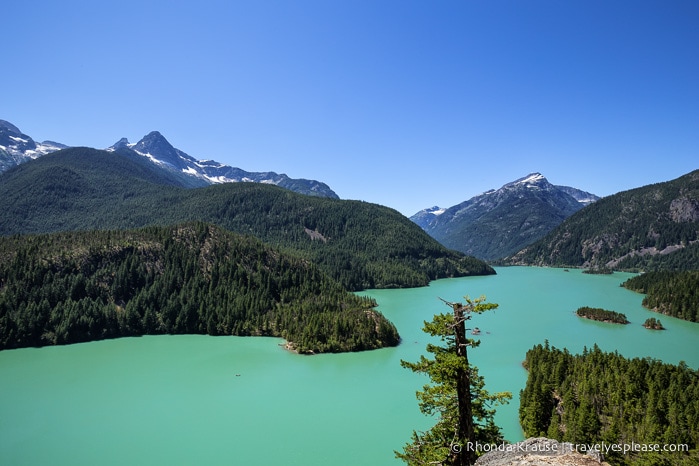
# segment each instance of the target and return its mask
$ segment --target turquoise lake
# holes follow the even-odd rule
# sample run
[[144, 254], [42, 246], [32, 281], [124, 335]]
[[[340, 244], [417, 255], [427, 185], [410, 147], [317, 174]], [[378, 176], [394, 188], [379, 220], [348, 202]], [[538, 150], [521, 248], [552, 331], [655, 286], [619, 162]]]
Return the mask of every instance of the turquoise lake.
[[[400, 367], [400, 359], [415, 361], [424, 353], [428, 338], [420, 328], [434, 313], [451, 311], [439, 298], [452, 301], [483, 295], [500, 307], [469, 322], [481, 329], [481, 345], [468, 354], [486, 380], [489, 391], [512, 391], [512, 403], [499, 409], [496, 419], [510, 442], [523, 438], [517, 421], [518, 391], [524, 387], [527, 375], [521, 364], [527, 349], [548, 339], [551, 345], [577, 353], [597, 343], [604, 351], [616, 351], [627, 357], [651, 357], [675, 364], [683, 360], [692, 368], [699, 367], [699, 325], [652, 313], [641, 306], [642, 296], [619, 287], [631, 274], [588, 275], [576, 270], [514, 267], [497, 269], [498, 275], [434, 281], [429, 287], [403, 290], [374, 290], [358, 293], [376, 298], [380, 310], [395, 323], [402, 337], [401, 346], [377, 351], [336, 355], [298, 356], [282, 349], [280, 339], [194, 336], [154, 336], [112, 340], [57, 347], [0, 351], [0, 465], [108, 465], [112, 464], [225, 465], [396, 465], [392, 450], [400, 450], [414, 430], [428, 429], [433, 420], [420, 415], [414, 393], [428, 380]], [[623, 326], [583, 320], [573, 314], [582, 305], [624, 312], [632, 323]], [[649, 331], [640, 325], [650, 316], [659, 317], [667, 331]]]

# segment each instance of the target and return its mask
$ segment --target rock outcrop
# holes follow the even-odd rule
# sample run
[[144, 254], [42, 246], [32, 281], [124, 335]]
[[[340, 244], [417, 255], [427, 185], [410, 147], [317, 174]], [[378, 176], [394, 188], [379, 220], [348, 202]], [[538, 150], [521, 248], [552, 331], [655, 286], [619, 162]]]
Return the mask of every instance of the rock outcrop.
[[542, 465], [553, 466], [610, 466], [603, 459], [599, 452], [591, 451], [585, 454], [577, 451], [571, 443], [563, 443], [547, 438], [530, 438], [518, 443], [493, 446], [492, 450], [480, 457], [476, 462], [475, 466], [538, 466]]

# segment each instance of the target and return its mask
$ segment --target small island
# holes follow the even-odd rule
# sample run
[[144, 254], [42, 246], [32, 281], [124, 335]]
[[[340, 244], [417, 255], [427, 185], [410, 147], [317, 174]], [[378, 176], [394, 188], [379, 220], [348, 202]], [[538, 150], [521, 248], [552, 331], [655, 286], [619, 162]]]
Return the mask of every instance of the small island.
[[578, 316], [602, 322], [620, 324], [628, 324], [629, 322], [626, 317], [625, 314], [607, 310], [600, 308], [594, 308], [585, 306], [577, 309], [576, 313]]
[[652, 318], [648, 318], [643, 324], [643, 328], [644, 326], [646, 329], [659, 330], [665, 330], [665, 329], [659, 319], [657, 319], [653, 317], [650, 317]]

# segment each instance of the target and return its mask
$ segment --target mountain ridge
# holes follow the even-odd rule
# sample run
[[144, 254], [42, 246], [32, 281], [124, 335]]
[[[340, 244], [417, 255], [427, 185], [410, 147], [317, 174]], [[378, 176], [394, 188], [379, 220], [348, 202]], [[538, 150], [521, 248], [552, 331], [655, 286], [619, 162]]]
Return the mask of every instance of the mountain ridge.
[[214, 184], [236, 182], [253, 182], [276, 185], [302, 194], [339, 199], [336, 193], [326, 184], [315, 180], [301, 179], [293, 179], [284, 174], [279, 174], [275, 172], [250, 172], [234, 167], [222, 164], [213, 160], [199, 160], [172, 146], [160, 132], [152, 131], [136, 143], [129, 143], [127, 138], [123, 138], [105, 150], [127, 149], [147, 158], [154, 163], [164, 168], [180, 172], [201, 180], [202, 184]]
[[[254, 182], [272, 184], [307, 195], [340, 199], [338, 195], [325, 183], [315, 180], [300, 178], [296, 179], [274, 172], [250, 172], [211, 160], [199, 160], [172, 146], [160, 132], [153, 130], [136, 143], [129, 143], [128, 139], [122, 138], [106, 150], [110, 151], [121, 150], [128, 150], [145, 157], [161, 169], [179, 172], [190, 179], [179, 177], [185, 187], [196, 187], [219, 183], [242, 182]], [[0, 174], [15, 166], [68, 147], [69, 146], [51, 141], [37, 143], [29, 136], [22, 133], [14, 124], [0, 119]]]

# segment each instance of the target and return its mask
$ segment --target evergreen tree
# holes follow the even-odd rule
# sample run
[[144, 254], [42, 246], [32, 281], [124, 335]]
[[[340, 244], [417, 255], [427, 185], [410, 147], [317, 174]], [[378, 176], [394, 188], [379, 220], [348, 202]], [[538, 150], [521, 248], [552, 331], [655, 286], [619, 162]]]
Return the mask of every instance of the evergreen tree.
[[207, 333], [213, 335], [285, 335], [290, 347], [302, 353], [357, 351], [397, 345], [400, 337], [394, 326], [375, 309], [375, 301], [352, 294], [306, 259], [272, 248], [253, 238], [235, 234], [209, 224], [195, 222], [167, 227], [150, 227], [129, 231], [92, 231], [0, 238], [0, 349], [71, 343], [145, 334]]
[[[527, 352], [524, 364], [529, 372], [526, 388], [520, 392], [520, 420], [525, 436], [539, 436], [544, 430], [549, 437], [577, 444], [650, 444], [683, 446], [674, 451], [651, 452], [643, 450], [624, 453], [612, 450], [605, 453], [610, 464], [622, 466], [679, 465], [699, 464], [699, 373], [682, 362], [676, 366], [648, 358], [627, 359], [616, 353], [605, 353], [596, 345], [589, 351], [586, 347], [581, 355], [572, 355], [567, 351], [550, 347], [546, 341], [545, 346], [538, 345]], [[561, 367], [563, 374], [557, 375], [557, 367]]]
[[432, 383], [424, 386], [417, 394], [421, 413], [438, 416], [437, 423], [427, 432], [413, 432], [412, 441], [404, 447], [403, 453], [396, 452], [396, 456], [410, 465], [434, 464], [443, 465], [470, 465], [475, 461], [477, 453], [474, 448], [476, 444], [499, 443], [503, 440], [500, 429], [494, 424], [495, 405], [505, 403], [512, 397], [508, 392], [489, 394], [484, 388], [484, 379], [478, 373], [477, 368], [469, 363], [467, 347], [477, 347], [480, 342], [466, 337], [465, 322], [474, 315], [496, 308], [497, 304], [485, 302], [485, 297], [473, 300], [466, 297], [466, 304], [444, 302], [452, 308], [453, 313], [435, 315], [431, 322], [425, 322], [424, 332], [440, 338], [444, 346], [428, 344], [426, 350], [434, 355], [434, 359], [428, 359], [423, 355], [417, 363], [401, 361], [402, 366], [416, 372], [428, 375]]

